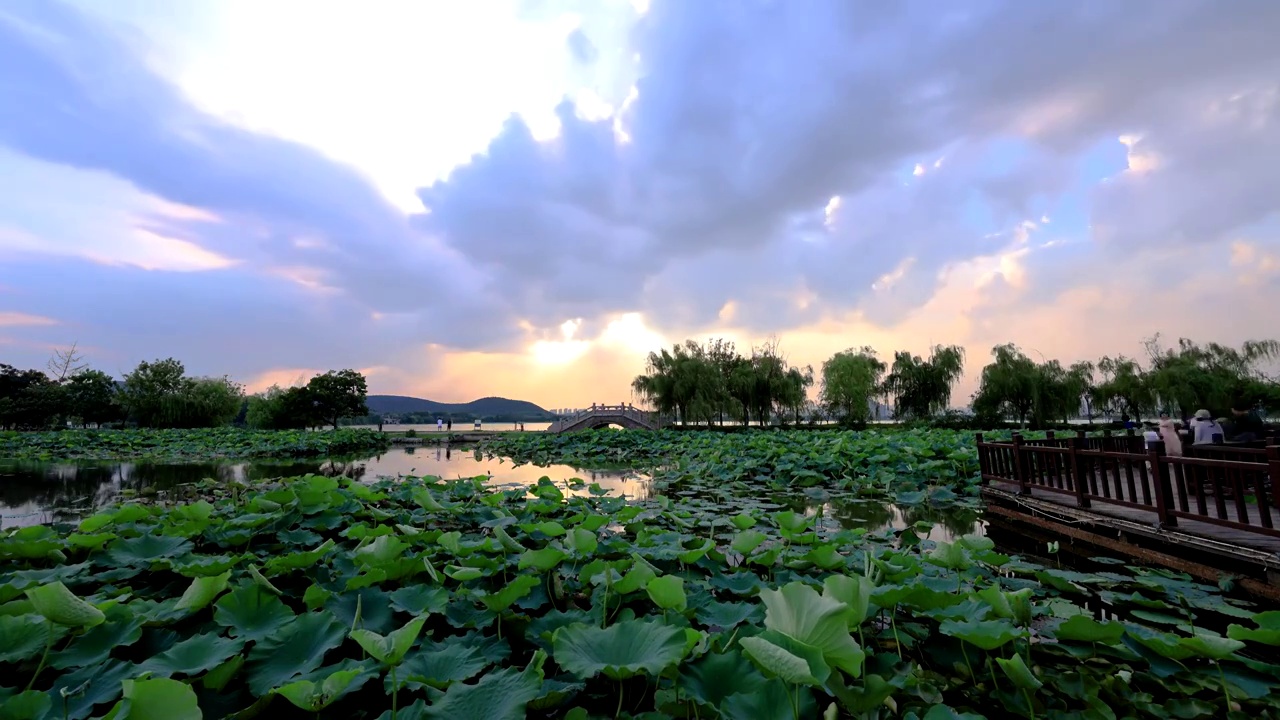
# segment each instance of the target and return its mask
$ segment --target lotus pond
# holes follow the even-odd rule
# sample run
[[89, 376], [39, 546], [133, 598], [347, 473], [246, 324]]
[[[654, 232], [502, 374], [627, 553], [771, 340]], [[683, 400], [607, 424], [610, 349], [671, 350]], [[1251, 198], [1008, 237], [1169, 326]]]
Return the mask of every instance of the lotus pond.
[[[574, 495], [547, 479], [529, 488], [494, 490], [479, 479], [362, 482], [315, 475], [243, 486], [208, 482], [197, 501], [170, 505], [132, 503], [102, 511], [71, 527], [27, 526], [0, 537], [0, 717], [9, 718], [438, 718], [488, 720], [529, 717], [864, 718], [1269, 718], [1280, 712], [1275, 651], [1280, 642], [1280, 611], [1264, 612], [1183, 577], [1107, 562], [1094, 572], [1062, 570], [1003, 555], [980, 535], [933, 541], [916, 528], [870, 532], [760, 501], [764, 480], [736, 481], [722, 488], [738, 501], [674, 494], [630, 502], [593, 485]], [[1114, 611], [1101, 620], [1083, 606], [1101, 597]]]
[[120, 459], [208, 460], [218, 458], [335, 456], [370, 452], [388, 447], [389, 441], [385, 435], [369, 430], [342, 429], [335, 431], [258, 431], [227, 427], [195, 430], [65, 430], [45, 432], [0, 431], [0, 458], [17, 460]]

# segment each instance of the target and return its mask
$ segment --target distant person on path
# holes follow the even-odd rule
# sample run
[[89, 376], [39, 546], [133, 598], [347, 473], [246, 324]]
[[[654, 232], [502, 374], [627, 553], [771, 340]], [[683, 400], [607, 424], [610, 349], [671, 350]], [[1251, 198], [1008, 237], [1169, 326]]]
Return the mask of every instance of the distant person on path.
[[1182, 443], [1177, 430], [1176, 424], [1167, 413], [1162, 413], [1158, 424], [1160, 438], [1164, 441], [1167, 455], [1180, 456], [1183, 454]]
[[439, 418], [437, 418], [437, 429], [438, 433], [439, 431], [443, 430], [443, 420]]
[[1127, 414], [1121, 414], [1121, 423], [1125, 429], [1133, 429], [1137, 426], [1135, 424]]
[[452, 428], [452, 419], [451, 417], [447, 419], [446, 426], [447, 431], [451, 432]]
[[1225, 433], [1222, 427], [1212, 417], [1211, 413], [1206, 409], [1201, 409], [1196, 412], [1191, 424], [1193, 435], [1193, 445], [1213, 444], [1213, 437], [1216, 433], [1225, 437]]
[[1260, 439], [1265, 431], [1265, 425], [1249, 402], [1239, 401], [1232, 405], [1231, 432], [1232, 440], [1239, 442], [1248, 442]]

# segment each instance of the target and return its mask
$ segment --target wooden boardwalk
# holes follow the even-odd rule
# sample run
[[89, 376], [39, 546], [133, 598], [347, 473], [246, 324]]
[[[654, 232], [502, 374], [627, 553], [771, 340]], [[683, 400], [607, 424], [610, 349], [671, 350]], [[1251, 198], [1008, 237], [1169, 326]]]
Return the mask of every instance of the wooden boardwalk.
[[984, 494], [993, 513], [1016, 520], [1021, 516], [1029, 523], [1077, 540], [1085, 527], [1098, 536], [1100, 545], [1115, 550], [1133, 546], [1133, 557], [1195, 558], [1202, 573], [1247, 567], [1263, 581], [1280, 584], [1280, 482], [1280, 445], [1263, 448], [1222, 445], [1189, 447], [1185, 456], [1164, 455], [1163, 442], [1144, 449], [1142, 440], [1131, 435], [1087, 438], [1080, 432], [1072, 437], [1025, 440], [1018, 434], [1010, 442], [985, 442], [980, 434], [977, 438]]

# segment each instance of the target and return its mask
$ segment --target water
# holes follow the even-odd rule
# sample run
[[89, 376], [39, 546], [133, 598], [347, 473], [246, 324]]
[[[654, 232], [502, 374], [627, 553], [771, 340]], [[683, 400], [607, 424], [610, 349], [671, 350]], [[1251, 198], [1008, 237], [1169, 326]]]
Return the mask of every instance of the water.
[[[398, 433], [412, 430], [419, 434], [425, 435], [441, 433], [433, 422], [429, 424], [384, 424], [381, 429], [386, 432]], [[515, 423], [507, 422], [486, 422], [481, 425], [480, 430], [486, 432], [508, 432], [519, 431]], [[525, 432], [539, 432], [547, 430], [551, 424], [547, 422], [530, 422], [522, 424]], [[471, 422], [454, 422], [452, 429], [453, 433], [475, 432], [475, 425]], [[378, 425], [352, 425], [343, 428], [379, 430]]]
[[0, 528], [46, 523], [75, 516], [116, 500], [123, 489], [143, 493], [168, 491], [180, 485], [211, 478], [226, 481], [247, 482], [315, 473], [365, 479], [411, 475], [433, 475], [449, 479], [490, 475], [493, 486], [534, 484], [544, 475], [560, 483], [577, 477], [589, 483], [598, 483], [610, 492], [644, 500], [649, 496], [648, 476], [628, 469], [607, 468], [603, 469], [577, 468], [566, 465], [516, 467], [509, 461], [494, 459], [477, 460], [472, 452], [455, 448], [430, 447], [396, 447], [372, 457], [345, 459], [230, 461], [180, 464], [170, 463], [91, 461], [48, 462], [0, 460]]

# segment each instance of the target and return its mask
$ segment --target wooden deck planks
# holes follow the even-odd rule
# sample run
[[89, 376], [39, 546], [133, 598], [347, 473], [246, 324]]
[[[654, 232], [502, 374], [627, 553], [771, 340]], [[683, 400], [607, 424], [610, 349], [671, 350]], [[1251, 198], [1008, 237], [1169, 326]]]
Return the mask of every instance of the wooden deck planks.
[[[1236, 545], [1264, 552], [1280, 554], [1280, 538], [1260, 534], [1200, 521], [1179, 517], [1176, 529], [1180, 532], [1224, 543]], [[1033, 484], [1031, 488], [1031, 497], [1056, 505], [1073, 508], [1077, 513], [1082, 511], [1101, 516], [1119, 518], [1146, 525], [1154, 525], [1157, 517], [1154, 506], [1149, 509], [1135, 508], [1108, 503], [1094, 499], [1088, 509], [1078, 508], [1074, 493], [1055, 492]], [[1009, 482], [997, 482], [991, 484], [1003, 491], [1016, 494], [1019, 490], [1018, 484]], [[1226, 500], [1226, 519], [1239, 521], [1234, 501]], [[1117, 479], [1113, 472], [1105, 477], [1113, 492], [1112, 497], [1116, 497], [1114, 490]], [[1257, 523], [1257, 504], [1248, 507], [1251, 524]], [[1127, 478], [1119, 478], [1124, 484], [1124, 498], [1129, 498]], [[1210, 513], [1216, 516], [1213, 497], [1208, 499]], [[1148, 476], [1146, 490], [1154, 495], [1154, 489]], [[1196, 505], [1194, 498], [1189, 498], [1189, 505], [1194, 513]], [[1270, 511], [1274, 519], [1280, 513], [1271, 507]], [[1099, 481], [1098, 493], [1101, 493], [1101, 478], [1094, 477]], [[1141, 498], [1142, 489], [1139, 485], [1138, 492]], [[1175, 506], [1181, 509], [1180, 504], [1175, 501]]]

